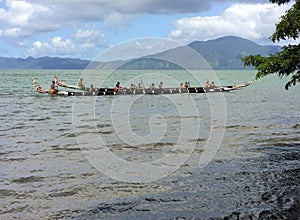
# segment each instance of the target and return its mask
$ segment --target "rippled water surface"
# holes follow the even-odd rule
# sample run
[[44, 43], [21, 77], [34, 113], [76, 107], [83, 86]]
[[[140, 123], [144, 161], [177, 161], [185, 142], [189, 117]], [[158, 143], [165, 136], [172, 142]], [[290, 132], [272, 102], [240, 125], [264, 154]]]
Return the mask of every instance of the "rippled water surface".
[[[284, 90], [285, 79], [280, 80], [276, 77], [268, 77], [258, 81], [248, 87], [222, 94], [196, 94], [108, 97], [62, 97], [37, 94], [31, 86], [31, 76], [36, 77], [42, 86], [48, 88], [54, 75], [58, 75], [65, 82], [75, 84], [82, 71], [31, 71], [1, 70], [0, 103], [0, 219], [193, 219], [300, 219], [300, 213], [300, 86], [294, 87], [288, 91]], [[256, 72], [252, 71], [219, 71], [217, 76], [221, 84], [226, 85], [252, 80]], [[180, 81], [186, 81], [184, 74], [167, 72], [168, 77], [173, 77]], [[211, 152], [212, 157], [206, 166], [199, 168], [199, 163], [209, 156]], [[211, 132], [225, 132], [220, 143]], [[126, 79], [126, 74], [137, 74], [128, 72], [118, 78], [121, 82]], [[113, 77], [105, 82], [113, 85], [117, 79]], [[222, 124], [222, 115], [226, 115], [226, 124]], [[86, 81], [96, 86], [97, 74], [94, 81]], [[219, 110], [225, 114], [212, 114]], [[156, 84], [161, 80], [152, 77]], [[144, 78], [145, 84], [151, 82]]]

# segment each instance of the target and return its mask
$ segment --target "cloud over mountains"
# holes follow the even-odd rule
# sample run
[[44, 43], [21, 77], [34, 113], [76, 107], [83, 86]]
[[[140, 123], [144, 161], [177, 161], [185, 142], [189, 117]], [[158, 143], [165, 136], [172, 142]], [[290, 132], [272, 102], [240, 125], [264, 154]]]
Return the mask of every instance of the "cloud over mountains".
[[275, 30], [275, 24], [280, 16], [285, 12], [286, 8], [280, 7], [273, 4], [235, 4], [225, 10], [221, 15], [215, 16], [199, 17], [201, 16], [191, 17], [185, 17], [174, 22], [175, 30], [171, 31], [170, 36], [173, 39], [189, 42], [195, 39], [203, 40], [229, 35], [236, 35], [259, 42], [266, 42]]
[[[0, 0], [0, 40], [4, 40], [9, 43], [25, 48], [28, 54], [34, 56], [55, 55], [67, 55], [77, 53], [83, 55], [92, 48], [105, 48], [110, 44], [105, 34], [105, 30], [113, 27], [120, 32], [125, 31], [133, 25], [135, 21], [144, 15], [176, 15], [180, 17], [171, 24], [173, 28], [170, 32], [168, 37], [178, 41], [189, 42], [195, 40], [204, 40], [226, 35], [236, 35], [248, 38], [252, 40], [263, 41], [268, 38], [274, 29], [274, 24], [287, 8], [287, 6], [280, 7], [275, 4], [268, 4], [269, 0], [209, 0], [167, 0], [163, 1], [159, 0], [129, 0], [125, 1], [115, 0], [53, 0], [49, 1], [39, 0]], [[213, 16], [197, 16], [197, 14], [208, 10], [217, 4], [231, 3], [223, 13]], [[51, 37], [49, 33], [53, 33]]]

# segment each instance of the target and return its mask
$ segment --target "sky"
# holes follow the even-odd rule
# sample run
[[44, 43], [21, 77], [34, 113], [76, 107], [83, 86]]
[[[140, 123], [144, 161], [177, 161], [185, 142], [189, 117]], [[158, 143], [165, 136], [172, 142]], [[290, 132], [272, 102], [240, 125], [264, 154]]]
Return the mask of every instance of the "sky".
[[16, 57], [25, 58], [29, 56], [36, 57], [48, 56], [53, 57], [69, 57], [85, 59], [92, 59], [108, 48], [114, 45], [134, 39], [143, 38], [165, 38], [187, 44], [196, 40], [204, 41], [218, 38], [223, 36], [232, 35], [242, 37], [263, 45], [273, 44], [270, 37], [275, 30], [275, 23], [278, 23], [280, 18], [292, 4], [280, 6], [271, 3], [267, 0], [133, 0], [53, 0], [49, 1], [43, 0], [0, 0], [0, 57]]

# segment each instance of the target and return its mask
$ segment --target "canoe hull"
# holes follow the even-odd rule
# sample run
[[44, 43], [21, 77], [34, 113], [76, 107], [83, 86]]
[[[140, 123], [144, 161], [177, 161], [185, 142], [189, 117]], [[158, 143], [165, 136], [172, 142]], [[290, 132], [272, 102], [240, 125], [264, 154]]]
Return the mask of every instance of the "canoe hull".
[[126, 89], [122, 89], [118, 92], [116, 94], [113, 89], [107, 88], [103, 88], [95, 90], [95, 92], [80, 91], [72, 92], [66, 92], [65, 95], [70, 96], [102, 96], [123, 95], [153, 95], [174, 94], [183, 94], [190, 93], [188, 94], [202, 93], [223, 92], [227, 92], [231, 90], [229, 89], [218, 88], [216, 89], [209, 89], [205, 90], [204, 88], [200, 87], [197, 88], [195, 87], [192, 88], [179, 90], [174, 88], [158, 89], [151, 90], [149, 89], [141, 89], [130, 91], [132, 90]]

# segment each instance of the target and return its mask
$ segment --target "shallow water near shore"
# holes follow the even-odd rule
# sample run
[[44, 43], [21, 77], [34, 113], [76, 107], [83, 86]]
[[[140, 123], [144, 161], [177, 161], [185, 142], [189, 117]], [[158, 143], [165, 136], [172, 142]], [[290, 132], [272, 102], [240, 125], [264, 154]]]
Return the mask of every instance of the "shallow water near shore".
[[[128, 115], [132, 131], [138, 136], [144, 137], [145, 141], [131, 145], [123, 141], [128, 131], [122, 127], [123, 123], [118, 123], [120, 133], [116, 132], [116, 128], [112, 120], [112, 104], [117, 101], [123, 103], [122, 97], [68, 97], [50, 96], [36, 93], [31, 85], [31, 77], [35, 77], [43, 87], [48, 88], [54, 75], [58, 75], [61, 80], [74, 85], [82, 73], [81, 71], [9, 70], [1, 70], [0, 103], [1, 114], [0, 133], [0, 219], [184, 219], [299, 219], [300, 215], [300, 86], [295, 86], [288, 91], [284, 90], [285, 80], [274, 76], [264, 78], [242, 89], [223, 94], [226, 106], [226, 121], [222, 141], [210, 162], [203, 168], [199, 168], [199, 161], [204, 152], [211, 130], [212, 117], [209, 99], [218, 98], [217, 94], [194, 94], [190, 96], [197, 110], [184, 117], [180, 114], [180, 106], [190, 104], [183, 101], [182, 95], [162, 96], [144, 96], [125, 98], [135, 104], [122, 113], [122, 106], [113, 109], [121, 117]], [[102, 144], [121, 159], [134, 163], [141, 164], [161, 159], [165, 155], [188, 157], [177, 169], [154, 181], [142, 181], [124, 182], [103, 174], [101, 168], [93, 166], [86, 153], [83, 145], [78, 143], [80, 137], [101, 137]], [[228, 85], [250, 81], [255, 77], [255, 71], [217, 71], [216, 74], [221, 84]], [[81, 126], [75, 123], [74, 109], [76, 101], [85, 106], [94, 105], [94, 115], [82, 113], [80, 117]], [[184, 144], [183, 149], [174, 149], [180, 137], [182, 123], [189, 123], [186, 129], [191, 136]], [[157, 141], [155, 132], [160, 133], [161, 129], [165, 132], [163, 137]], [[176, 73], [177, 80], [185, 81], [184, 75]], [[99, 161], [106, 161], [104, 156], [96, 155]], [[153, 142], [147, 139], [147, 134], [153, 134]], [[108, 83], [114, 84], [116, 79], [112, 78]], [[193, 144], [191, 148], [184, 148]], [[128, 172], [127, 176], [133, 175]]]

